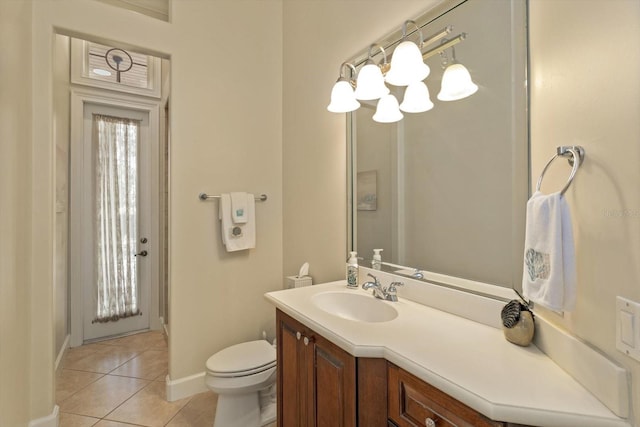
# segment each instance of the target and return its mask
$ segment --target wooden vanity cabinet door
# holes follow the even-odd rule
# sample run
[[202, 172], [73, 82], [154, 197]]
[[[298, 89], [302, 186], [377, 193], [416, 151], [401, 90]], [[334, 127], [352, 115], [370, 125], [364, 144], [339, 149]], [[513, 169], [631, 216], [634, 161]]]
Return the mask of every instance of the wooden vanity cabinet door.
[[355, 358], [291, 317], [277, 309], [276, 316], [277, 329], [278, 409], [278, 427], [356, 427], [356, 366]]
[[313, 335], [313, 340], [309, 344], [312, 354], [312, 365], [314, 381], [309, 382], [311, 399], [314, 405], [314, 418], [312, 427], [356, 427], [356, 365], [355, 358], [321, 336]]
[[304, 364], [304, 354], [298, 343], [297, 333], [302, 333], [298, 324], [294, 323], [279, 311], [277, 311], [277, 394], [277, 417], [278, 427], [294, 427], [307, 425], [305, 419], [307, 401], [303, 399], [306, 382]]
[[[388, 367], [388, 381], [389, 391], [388, 398], [389, 418], [400, 427], [496, 427], [503, 427], [503, 423], [493, 421], [449, 396], [436, 388], [426, 383], [394, 365], [389, 362]], [[433, 423], [429, 422], [429, 418]]]

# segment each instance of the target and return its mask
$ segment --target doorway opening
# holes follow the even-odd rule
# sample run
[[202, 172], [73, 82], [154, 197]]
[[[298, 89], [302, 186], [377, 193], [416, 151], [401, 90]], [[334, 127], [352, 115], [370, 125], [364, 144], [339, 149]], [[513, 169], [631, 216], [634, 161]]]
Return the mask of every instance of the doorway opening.
[[[166, 323], [168, 308], [167, 258], [168, 140], [168, 83], [169, 61], [150, 57], [149, 68], [154, 74], [162, 68], [162, 91], [151, 85], [155, 93], [139, 94], [125, 88], [105, 86], [111, 82], [93, 83], [86, 78], [74, 80], [73, 67], [82, 69], [74, 60], [92, 59], [91, 47], [80, 56], [73, 46], [85, 46], [87, 42], [57, 34], [57, 43], [68, 47], [57, 60], [66, 60], [70, 69], [65, 82], [55, 84], [63, 96], [66, 88], [68, 112], [68, 205], [69, 209], [68, 236], [68, 287], [66, 309], [67, 313], [69, 346], [74, 347], [90, 342], [144, 330], [161, 330]], [[64, 351], [64, 346], [56, 336], [56, 351]]]

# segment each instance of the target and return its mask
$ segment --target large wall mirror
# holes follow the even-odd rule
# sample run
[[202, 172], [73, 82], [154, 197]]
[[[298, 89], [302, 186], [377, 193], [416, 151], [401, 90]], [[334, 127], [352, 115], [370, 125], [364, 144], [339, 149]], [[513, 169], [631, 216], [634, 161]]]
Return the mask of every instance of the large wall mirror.
[[[429, 111], [415, 114], [405, 113], [403, 119], [394, 123], [378, 123], [372, 119], [376, 107], [374, 101], [349, 114], [348, 131], [351, 140], [350, 167], [351, 186], [350, 191], [350, 248], [357, 251], [364, 266], [370, 266], [373, 249], [382, 248], [383, 270], [473, 290], [473, 284], [481, 285], [479, 289], [496, 289], [495, 295], [511, 295], [510, 288], [521, 289], [525, 210], [529, 192], [527, 69], [527, 0], [460, 0], [447, 3], [414, 19], [426, 39], [446, 27], [453, 26], [452, 37], [465, 32], [467, 37], [455, 46], [455, 56], [469, 71], [479, 90], [471, 96], [457, 101], [439, 101], [436, 96], [439, 92], [443, 73], [442, 55], [434, 55], [424, 60], [432, 71], [425, 80], [435, 107]], [[391, 52], [401, 39], [401, 33], [375, 40]], [[389, 86], [401, 102], [405, 88]], [[369, 49], [352, 60], [361, 67]], [[444, 51], [451, 62], [451, 48]], [[408, 34], [409, 39], [417, 38], [416, 34]]]

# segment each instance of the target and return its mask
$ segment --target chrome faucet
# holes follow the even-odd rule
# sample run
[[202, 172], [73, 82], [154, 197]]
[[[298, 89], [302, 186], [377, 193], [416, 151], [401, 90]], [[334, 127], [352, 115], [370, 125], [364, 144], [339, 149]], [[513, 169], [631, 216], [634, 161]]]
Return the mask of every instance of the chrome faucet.
[[375, 276], [370, 273], [367, 274], [374, 280], [363, 283], [362, 288], [366, 290], [372, 289], [374, 297], [376, 298], [394, 302], [398, 302], [397, 295], [397, 286], [402, 286], [405, 284], [401, 282], [393, 282], [387, 287], [383, 287]]

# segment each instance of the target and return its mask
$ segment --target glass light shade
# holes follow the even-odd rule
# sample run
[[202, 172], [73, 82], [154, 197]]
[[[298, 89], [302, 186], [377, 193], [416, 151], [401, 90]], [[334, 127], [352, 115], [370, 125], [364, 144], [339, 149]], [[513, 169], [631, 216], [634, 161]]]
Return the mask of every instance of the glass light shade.
[[336, 113], [343, 113], [353, 111], [360, 107], [360, 103], [355, 98], [353, 90], [349, 81], [340, 79], [334, 84], [331, 94], [331, 101], [327, 108], [328, 111]]
[[437, 98], [442, 101], [452, 101], [462, 99], [473, 94], [478, 90], [478, 86], [472, 81], [469, 71], [462, 64], [454, 63], [445, 69], [442, 79], [441, 88]]
[[406, 88], [403, 101], [399, 106], [400, 110], [409, 113], [418, 113], [425, 112], [432, 109], [434, 105], [430, 99], [429, 91], [425, 83], [421, 81], [411, 84]]
[[396, 48], [393, 54], [389, 70], [386, 75], [385, 80], [392, 85], [401, 86], [407, 86], [412, 83], [424, 80], [430, 74], [430, 69], [423, 61], [422, 53], [416, 44], [410, 41], [402, 41]]
[[390, 92], [387, 86], [385, 85], [383, 76], [379, 66], [371, 62], [366, 64], [360, 71], [357, 78], [355, 94], [355, 98], [359, 100], [373, 100], [378, 99]]
[[405, 116], [400, 112], [398, 102], [394, 95], [388, 93], [379, 100], [377, 105], [376, 112], [373, 116], [373, 120], [380, 123], [389, 123], [396, 122], [400, 120]]

